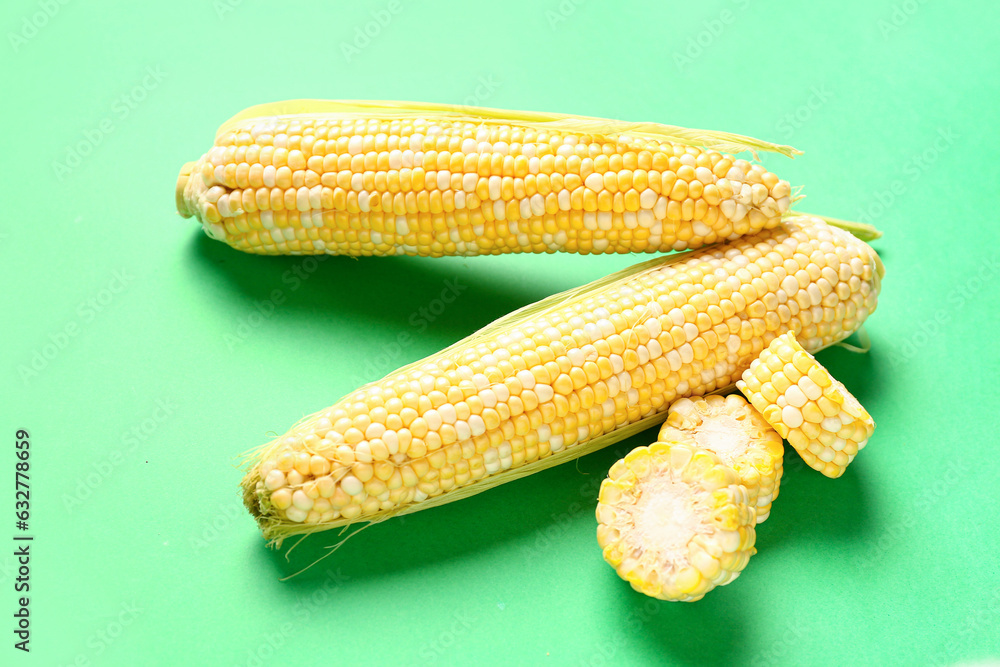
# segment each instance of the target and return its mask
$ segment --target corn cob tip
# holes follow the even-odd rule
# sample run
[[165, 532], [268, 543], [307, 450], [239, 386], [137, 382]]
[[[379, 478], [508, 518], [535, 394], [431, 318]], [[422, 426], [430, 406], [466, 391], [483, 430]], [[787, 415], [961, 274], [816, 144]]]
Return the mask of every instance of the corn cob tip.
[[195, 162], [187, 162], [182, 167], [179, 174], [175, 193], [175, 197], [177, 210], [180, 215], [185, 218], [190, 218], [195, 214], [188, 208], [184, 193], [190, 177], [197, 163]]

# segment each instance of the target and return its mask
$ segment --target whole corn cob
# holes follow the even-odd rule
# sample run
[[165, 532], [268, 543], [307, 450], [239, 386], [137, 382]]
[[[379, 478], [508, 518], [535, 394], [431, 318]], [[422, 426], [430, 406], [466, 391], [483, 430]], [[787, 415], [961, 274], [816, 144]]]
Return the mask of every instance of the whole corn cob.
[[774, 227], [790, 206], [790, 185], [757, 164], [718, 151], [771, 150], [791, 156], [795, 149], [731, 134], [563, 115], [415, 103], [296, 100], [249, 108], [220, 127], [212, 150], [182, 169], [176, 189], [178, 211], [185, 217], [196, 216], [210, 236], [243, 251], [262, 254], [469, 255], [528, 252], [629, 253], [688, 249]]
[[694, 446], [661, 440], [651, 446], [637, 448], [613, 465], [601, 486], [596, 514], [598, 522], [597, 537], [605, 559], [635, 590], [659, 599], [675, 601], [697, 601], [714, 587], [730, 583], [738, 576], [754, 553], [756, 512], [745, 487], [738, 483], [738, 475], [711, 452]]
[[753, 407], [739, 394], [725, 396], [717, 395], [679, 399], [670, 406], [666, 420], [658, 435], [658, 442], [675, 442], [699, 447], [712, 453], [737, 473], [739, 483], [748, 489], [750, 503], [756, 508], [757, 524], [768, 518], [773, 500], [778, 494], [782, 468], [783, 447], [781, 437]]
[[800, 346], [790, 330], [784, 335], [774, 338], [760, 356], [753, 361], [737, 383], [738, 387], [780, 435], [788, 440], [807, 464], [831, 478], [839, 477], [872, 435], [875, 425], [870, 415], [841, 383], [832, 378], [828, 371]]
[[809, 349], [816, 350], [846, 338], [875, 309], [882, 267], [873, 249], [854, 237], [815, 218], [792, 218], [775, 229], [702, 250], [654, 259], [586, 286], [554, 296], [509, 315], [439, 353], [405, 367], [344, 397], [332, 407], [314, 414], [248, 457], [249, 471], [243, 481], [244, 500], [268, 538], [274, 539], [419, 510], [470, 495], [597, 449], [661, 421], [671, 401], [730, 386], [776, 335], [794, 330]]

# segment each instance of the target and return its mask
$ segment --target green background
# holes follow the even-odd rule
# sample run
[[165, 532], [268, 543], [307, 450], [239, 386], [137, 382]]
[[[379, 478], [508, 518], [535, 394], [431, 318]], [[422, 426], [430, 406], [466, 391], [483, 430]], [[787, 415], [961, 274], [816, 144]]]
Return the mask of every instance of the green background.
[[[747, 1], [661, 4], [585, 1], [278, 3], [231, 0], [158, 4], [15, 0], [1, 10], [3, 215], [0, 230], [2, 337], [2, 545], [13, 535], [14, 430], [31, 430], [33, 652], [13, 650], [13, 547], [0, 547], [0, 608], [3, 664], [85, 665], [244, 664], [619, 664], [946, 664], [1000, 655], [996, 444], [998, 289], [998, 23], [993, 2], [864, 2], [769, 4]], [[758, 535], [758, 554], [738, 580], [695, 604], [658, 603], [633, 592], [603, 561], [595, 539], [595, 489], [612, 463], [653, 433], [453, 505], [373, 527], [298, 579], [277, 581], [321, 555], [336, 535], [313, 537], [293, 552], [269, 550], [239, 502], [237, 455], [363, 383], [444, 346], [516, 307], [625, 267], [641, 257], [518, 256], [466, 259], [329, 259], [320, 263], [243, 255], [210, 239], [174, 212], [173, 191], [179, 167], [206, 151], [220, 122], [250, 104], [299, 97], [421, 100], [574, 113], [733, 131], [795, 145], [806, 153], [793, 161], [768, 155], [767, 166], [807, 190], [802, 209], [877, 224], [886, 235], [875, 243], [888, 268], [879, 308], [867, 325], [874, 347], [867, 356], [831, 349], [819, 357], [868, 407], [879, 427], [869, 446], [840, 480], [825, 479], [788, 450], [781, 495]], [[445, 309], [436, 301], [447, 288], [460, 293]]]

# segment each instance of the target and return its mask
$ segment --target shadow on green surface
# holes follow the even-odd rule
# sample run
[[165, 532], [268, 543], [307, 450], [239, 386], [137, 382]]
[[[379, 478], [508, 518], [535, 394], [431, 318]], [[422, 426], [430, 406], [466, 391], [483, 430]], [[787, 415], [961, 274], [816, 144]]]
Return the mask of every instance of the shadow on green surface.
[[347, 316], [355, 322], [366, 322], [380, 329], [369, 331], [374, 337], [395, 335], [395, 331], [408, 331], [415, 335], [433, 330], [435, 337], [453, 341], [511, 311], [547, 296], [551, 293], [514, 273], [498, 271], [498, 265], [483, 264], [497, 258], [481, 258], [471, 267], [464, 258], [433, 259], [405, 257], [382, 258], [378, 257], [313, 256], [307, 257], [250, 255], [235, 250], [202, 234], [196, 234], [189, 245], [193, 279], [205, 285], [210, 298], [222, 298], [231, 302], [234, 294], [255, 304], [274, 300], [276, 290], [280, 291], [280, 307], [275, 309], [273, 319], [313, 327], [323, 324], [336, 324], [339, 317]]
[[[485, 552], [502, 544], [506, 548], [514, 548], [527, 567], [545, 561], [545, 552], [557, 541], [577, 532], [580, 523], [590, 523], [596, 531], [595, 511], [599, 486], [611, 464], [633, 448], [649, 441], [656, 434], [653, 429], [580, 459], [509, 483], [458, 502], [396, 518], [369, 527], [343, 544], [334, 554], [283, 583], [293, 589], [307, 589], [326, 577], [329, 570], [339, 570], [353, 580], [362, 580], [435, 565], [476, 552]], [[288, 577], [329, 554], [328, 547], [341, 541], [339, 529], [313, 534], [293, 548], [298, 538], [289, 538], [280, 549], [260, 548], [253, 557], [260, 559], [262, 568], [272, 571], [276, 578]]]
[[818, 353], [817, 360], [827, 368], [832, 376], [842, 383], [859, 401], [862, 405], [866, 405], [878, 395], [886, 390], [883, 376], [889, 370], [883, 368], [885, 360], [883, 356], [887, 351], [873, 340], [872, 348], [869, 352], [861, 354], [838, 347], [829, 348]]
[[864, 541], [876, 530], [865, 486], [863, 460], [855, 461], [839, 479], [829, 479], [808, 467], [790, 446], [785, 446], [785, 470], [782, 477], [779, 496], [767, 521], [757, 527], [756, 548], [761, 552], [793, 547], [804, 542], [816, 545]]
[[[652, 650], [645, 654], [664, 653], [672, 659], [664, 659], [663, 664], [671, 664], [675, 661], [698, 666], [736, 664], [746, 657], [745, 647], [750, 643], [747, 619], [755, 613], [753, 602], [745, 600], [744, 590], [737, 586], [728, 586], [716, 591], [695, 603], [673, 603], [654, 600], [636, 592], [612, 575], [608, 580], [608, 594], [601, 600], [608, 605], [608, 618], [622, 621], [629, 632], [629, 641], [638, 641], [650, 644]], [[613, 658], [607, 664], [614, 664]]]

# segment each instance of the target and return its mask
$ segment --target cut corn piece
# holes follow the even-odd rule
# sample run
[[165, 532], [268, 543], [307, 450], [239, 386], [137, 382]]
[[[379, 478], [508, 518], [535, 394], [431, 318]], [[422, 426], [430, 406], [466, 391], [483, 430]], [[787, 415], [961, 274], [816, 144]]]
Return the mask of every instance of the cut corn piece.
[[658, 442], [652, 446], [636, 448], [613, 466], [601, 486], [596, 514], [598, 522], [597, 537], [605, 559], [638, 592], [664, 600], [697, 601], [714, 587], [730, 583], [738, 576], [754, 553], [756, 514], [746, 488], [739, 484], [736, 472], [708, 450], [686, 444]]
[[[605, 446], [662, 421], [671, 401], [731, 386], [773, 337], [793, 329], [813, 351], [839, 341], [855, 330], [876, 307], [881, 274], [876, 253], [863, 242], [814, 218], [793, 218], [772, 230], [722, 245], [653, 260], [517, 311], [450, 347], [365, 386], [294, 426], [289, 432], [249, 454], [243, 487], [245, 504], [256, 517], [266, 537], [274, 539], [415, 511], [459, 499]], [[825, 292], [818, 302], [811, 295], [820, 285]], [[330, 503], [317, 509], [316, 494]], [[293, 496], [274, 494], [287, 487]]]
[[737, 386], [771, 425], [794, 447], [809, 466], [832, 478], [839, 477], [872, 435], [875, 425], [870, 415], [841, 383], [832, 378], [828, 371], [800, 346], [792, 331], [775, 338], [743, 374]]
[[756, 507], [757, 524], [768, 518], [773, 500], [778, 495], [782, 468], [783, 446], [781, 437], [753, 407], [739, 394], [731, 394], [727, 396], [713, 395], [692, 398], [680, 398], [670, 406], [667, 419], [658, 435], [658, 441], [682, 443], [703, 448], [717, 455], [723, 463], [733, 468], [739, 477], [739, 483], [746, 487], [752, 504]]
[[263, 254], [419, 255], [428, 256], [547, 252], [607, 253], [654, 252], [693, 248], [774, 227], [790, 206], [791, 186], [760, 165], [719, 151], [769, 150], [791, 155], [795, 149], [731, 134], [593, 118], [420, 103], [295, 100], [250, 108], [222, 126], [210, 151], [181, 170], [176, 189], [177, 209], [185, 217], [197, 216], [207, 234], [242, 251]]

